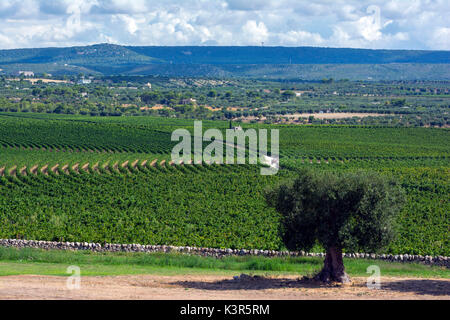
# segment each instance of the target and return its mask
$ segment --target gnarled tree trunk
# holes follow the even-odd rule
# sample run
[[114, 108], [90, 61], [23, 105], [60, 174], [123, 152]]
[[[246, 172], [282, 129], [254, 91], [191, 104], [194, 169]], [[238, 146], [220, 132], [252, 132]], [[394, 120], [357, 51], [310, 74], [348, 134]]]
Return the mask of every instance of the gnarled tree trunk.
[[320, 273], [315, 276], [314, 280], [319, 280], [325, 282], [334, 282], [347, 283], [351, 282], [349, 276], [346, 274], [345, 269], [343, 262], [342, 249], [335, 247], [330, 247], [327, 251], [324, 263], [324, 266]]

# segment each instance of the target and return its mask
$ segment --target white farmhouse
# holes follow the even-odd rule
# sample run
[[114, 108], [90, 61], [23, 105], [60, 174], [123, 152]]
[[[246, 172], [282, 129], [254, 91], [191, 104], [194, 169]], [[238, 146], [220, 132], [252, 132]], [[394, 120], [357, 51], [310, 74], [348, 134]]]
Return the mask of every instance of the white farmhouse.
[[22, 75], [24, 75], [26, 77], [34, 77], [34, 72], [30, 71], [20, 71], [18, 72], [19, 76]]

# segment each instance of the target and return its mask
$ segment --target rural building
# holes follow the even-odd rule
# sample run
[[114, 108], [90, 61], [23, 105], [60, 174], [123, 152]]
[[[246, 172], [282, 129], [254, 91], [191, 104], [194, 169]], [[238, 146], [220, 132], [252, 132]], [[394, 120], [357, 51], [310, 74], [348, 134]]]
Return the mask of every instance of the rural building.
[[87, 79], [83, 77], [84, 78], [79, 79], [78, 84], [91, 84], [92, 82], [92, 80], [91, 79]]
[[299, 90], [295, 91], [294, 92], [296, 96], [297, 97], [301, 97], [303, 94], [311, 92], [312, 91], [297, 91]]
[[34, 72], [30, 71], [19, 71], [18, 73], [19, 77], [20, 75], [24, 75], [26, 77], [34, 77]]
[[184, 105], [195, 104], [196, 104], [196, 99], [190, 98], [188, 99], [182, 99], [180, 102], [180, 104]]

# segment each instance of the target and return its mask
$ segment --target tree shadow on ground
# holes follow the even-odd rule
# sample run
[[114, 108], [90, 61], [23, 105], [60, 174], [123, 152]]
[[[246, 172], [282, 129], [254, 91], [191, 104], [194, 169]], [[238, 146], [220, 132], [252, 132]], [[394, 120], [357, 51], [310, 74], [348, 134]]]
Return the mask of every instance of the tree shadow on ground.
[[258, 276], [242, 276], [237, 279], [224, 280], [212, 282], [194, 281], [179, 281], [172, 284], [181, 286], [185, 288], [216, 291], [237, 290], [263, 290], [268, 289], [291, 288], [313, 288], [330, 287], [330, 285], [324, 284], [316, 281], [299, 279], [298, 280], [278, 278], [269, 278]]
[[[269, 278], [258, 276], [250, 276], [244, 275], [235, 279], [227, 279], [213, 282], [199, 281], [179, 281], [171, 284], [186, 288], [193, 289], [217, 291], [238, 290], [256, 290], [275, 289], [292, 288], [323, 289], [340, 287], [342, 284], [327, 284], [309, 279], [301, 279]], [[387, 281], [381, 283], [381, 290], [390, 291], [401, 293], [412, 293], [420, 295], [450, 296], [450, 281], [426, 279], [406, 279], [389, 282]], [[356, 282], [353, 282], [350, 286], [355, 288], [368, 289], [365, 280], [360, 279]]]
[[450, 296], [450, 281], [441, 280], [423, 279], [406, 279], [402, 280], [398, 280], [398, 281], [382, 283], [381, 288], [385, 290], [390, 290], [400, 292], [410, 293], [414, 293], [420, 295], [448, 296]]

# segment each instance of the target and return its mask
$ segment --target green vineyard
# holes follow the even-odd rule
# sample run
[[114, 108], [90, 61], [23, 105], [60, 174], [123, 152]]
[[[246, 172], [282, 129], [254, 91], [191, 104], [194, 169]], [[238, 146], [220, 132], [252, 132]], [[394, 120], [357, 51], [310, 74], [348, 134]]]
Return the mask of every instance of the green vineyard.
[[107, 124], [84, 121], [60, 121], [37, 119], [21, 119], [19, 123], [18, 118], [10, 117], [0, 117], [0, 146], [6, 147], [19, 147], [38, 150], [43, 149], [72, 152], [125, 152], [161, 154], [170, 152], [174, 145], [170, 140], [170, 133], [157, 130], [151, 130], [143, 128], [126, 126], [110, 123]]
[[[367, 169], [395, 177], [406, 191], [408, 200], [398, 220], [399, 237], [383, 252], [450, 256], [449, 221], [450, 173], [449, 169], [450, 133], [447, 129], [310, 126], [279, 126], [248, 124], [244, 128], [280, 128], [281, 169], [275, 176], [261, 176], [257, 165], [170, 165], [170, 152], [174, 144], [170, 140], [171, 132], [177, 128], [186, 128], [192, 132], [193, 121], [156, 118], [125, 118], [8, 114], [0, 114], [0, 238], [66, 241], [158, 244], [226, 248], [284, 249], [278, 232], [279, 214], [265, 204], [264, 193], [266, 189], [295, 177], [298, 169], [303, 167], [337, 171]], [[225, 130], [227, 122], [209, 121], [204, 123], [204, 129], [215, 127]]]

